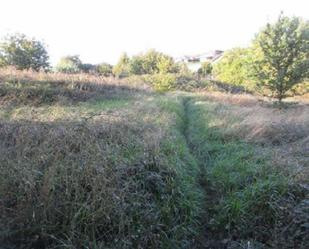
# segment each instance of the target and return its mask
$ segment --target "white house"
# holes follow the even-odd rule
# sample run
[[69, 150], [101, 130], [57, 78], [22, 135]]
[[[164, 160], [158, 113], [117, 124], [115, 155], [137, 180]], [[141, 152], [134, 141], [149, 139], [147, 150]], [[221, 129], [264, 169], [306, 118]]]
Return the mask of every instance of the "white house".
[[195, 72], [200, 68], [202, 63], [208, 61], [211, 63], [215, 63], [220, 60], [220, 59], [222, 56], [224, 51], [218, 50], [213, 50], [215, 51], [210, 51], [206, 53], [195, 55], [188, 55], [178, 58], [175, 59], [176, 62], [183, 62], [187, 64], [189, 69], [194, 72]]

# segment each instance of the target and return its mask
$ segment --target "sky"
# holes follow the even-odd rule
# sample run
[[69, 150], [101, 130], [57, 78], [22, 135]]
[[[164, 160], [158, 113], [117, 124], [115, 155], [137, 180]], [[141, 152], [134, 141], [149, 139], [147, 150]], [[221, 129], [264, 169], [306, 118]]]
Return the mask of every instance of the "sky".
[[309, 20], [309, 0], [0, 0], [0, 38], [9, 33], [23, 33], [30, 37], [34, 37], [45, 42], [50, 56], [51, 63], [55, 64], [61, 57], [68, 55], [79, 55], [84, 63], [96, 63], [107, 62], [112, 64], [116, 63], [120, 55], [124, 52], [133, 55], [153, 48], [175, 57], [189, 54], [197, 54], [216, 49], [225, 50], [235, 47], [247, 46], [261, 28], [268, 22], [274, 22], [282, 10], [285, 15], [302, 17]]

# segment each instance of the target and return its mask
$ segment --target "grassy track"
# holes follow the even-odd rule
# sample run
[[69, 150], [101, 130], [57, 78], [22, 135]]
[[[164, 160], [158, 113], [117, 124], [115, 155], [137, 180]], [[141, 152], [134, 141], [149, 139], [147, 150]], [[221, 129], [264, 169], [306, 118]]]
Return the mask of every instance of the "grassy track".
[[[199, 96], [185, 100], [188, 123], [187, 133], [188, 143], [192, 153], [204, 171], [204, 185], [206, 193], [206, 215], [204, 241], [202, 241], [204, 248], [247, 248], [249, 242], [253, 248], [267, 247], [278, 248], [292, 248], [296, 245], [300, 248], [306, 248], [307, 242], [300, 236], [296, 236], [289, 241], [281, 241], [280, 234], [285, 228], [287, 218], [290, 212], [289, 208], [296, 205], [304, 195], [302, 191], [287, 178], [281, 171], [270, 164], [270, 153], [258, 154], [261, 149], [259, 145], [253, 145], [239, 138], [223, 136], [225, 131], [222, 127], [223, 119], [219, 117], [220, 103], [210, 101]], [[302, 236], [307, 236], [303, 232]]]

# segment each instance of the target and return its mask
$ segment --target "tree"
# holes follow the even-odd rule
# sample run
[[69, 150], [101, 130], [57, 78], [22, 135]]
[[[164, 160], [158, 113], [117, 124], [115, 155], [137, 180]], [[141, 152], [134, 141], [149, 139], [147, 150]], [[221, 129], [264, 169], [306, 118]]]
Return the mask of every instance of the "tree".
[[180, 74], [181, 75], [191, 75], [193, 74], [191, 70], [189, 69], [187, 64], [184, 62], [178, 62], [177, 64], [176, 62], [176, 67], [175, 72]]
[[130, 61], [129, 66], [129, 70], [130, 74], [138, 75], [142, 75], [147, 73], [147, 72], [144, 66], [144, 58], [141, 56], [133, 56], [131, 60]]
[[309, 72], [309, 23], [295, 17], [292, 18], [286, 17], [281, 14], [276, 23], [267, 25], [257, 36], [254, 42], [254, 46], [256, 57], [255, 65], [254, 69], [256, 77], [259, 79], [261, 85], [271, 90], [273, 96], [281, 103], [282, 99], [286, 97], [289, 90], [295, 85], [299, 83], [308, 76]]
[[47, 69], [49, 66], [49, 61], [48, 63], [49, 57], [47, 51], [44, 44], [40, 41], [36, 40], [33, 38], [29, 38], [22, 34], [16, 34], [14, 35], [10, 35], [5, 38], [0, 44], [0, 52], [2, 59], [2, 64], [15, 66], [18, 70], [28, 69], [32, 69], [37, 71], [41, 69]]
[[128, 54], [124, 53], [120, 56], [120, 58], [118, 62], [113, 68], [113, 74], [117, 76], [118, 77], [125, 77], [129, 75], [129, 71], [130, 71], [129, 67], [130, 59], [127, 55]]
[[161, 54], [157, 63], [157, 66], [159, 73], [165, 73], [163, 74], [172, 73], [176, 73], [178, 70], [178, 68], [173, 59], [173, 58], [167, 55]]
[[57, 65], [56, 64], [56, 68], [55, 68], [57, 72], [68, 73], [79, 73], [82, 69], [82, 62], [77, 54], [73, 56], [68, 56], [61, 58]]
[[199, 68], [197, 72], [199, 76], [205, 77], [211, 74], [212, 72], [213, 67], [211, 63], [207, 61], [206, 61], [202, 63], [200, 68]]
[[246, 88], [251, 87], [251, 71], [252, 51], [247, 48], [235, 48], [228, 51], [226, 51], [220, 61], [213, 65], [213, 72], [217, 80], [234, 85], [246, 87]]
[[160, 73], [162, 74], [173, 73], [177, 72], [178, 68], [174, 61], [172, 57], [169, 56], [151, 49], [146, 52], [132, 57], [131, 61], [130, 62], [130, 73], [139, 75], [146, 74], [155, 74]]

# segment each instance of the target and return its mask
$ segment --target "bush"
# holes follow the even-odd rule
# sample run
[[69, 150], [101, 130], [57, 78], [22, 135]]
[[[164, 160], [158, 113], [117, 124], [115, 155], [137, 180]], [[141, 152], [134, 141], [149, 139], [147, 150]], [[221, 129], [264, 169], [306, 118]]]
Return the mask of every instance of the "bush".
[[145, 53], [141, 53], [141, 54], [134, 56], [130, 59], [126, 54], [122, 55], [122, 56], [116, 66], [114, 67], [113, 72], [116, 76], [121, 77], [132, 75], [159, 74], [157, 73], [163, 74], [174, 73], [178, 72], [178, 65], [174, 62], [173, 58], [169, 56], [154, 50], [150, 50]]
[[174, 89], [176, 86], [176, 76], [173, 74], [157, 74], [146, 77], [146, 78], [153, 86], [156, 91], [159, 92], [165, 92]]
[[235, 48], [225, 52], [223, 56], [219, 62], [215, 64], [213, 70], [215, 78], [219, 81], [238, 86], [242, 86], [246, 88], [251, 89], [253, 85], [252, 83], [251, 70], [251, 60], [252, 50], [245, 48]]
[[102, 64], [98, 64], [96, 67], [96, 72], [101, 75], [106, 76], [106, 77], [109, 76], [113, 75], [113, 69], [112, 65], [111, 65], [107, 63], [100, 63]]
[[61, 58], [57, 65], [55, 69], [56, 69], [57, 72], [73, 74], [74, 73], [78, 73], [80, 72], [82, 67], [82, 63], [79, 57], [79, 56], [74, 55], [76, 56], [68, 56]]
[[85, 73], [92, 73], [96, 72], [96, 70], [97, 66], [93, 64], [88, 63], [84, 63], [80, 65], [80, 70]]
[[198, 70], [197, 72], [200, 77], [205, 77], [211, 74], [212, 72], [213, 67], [211, 63], [209, 62], [203, 62], [201, 66]]
[[113, 68], [113, 74], [118, 77], [120, 78], [129, 76], [130, 66], [129, 68], [130, 59], [125, 52], [124, 54], [122, 54], [118, 62]]

